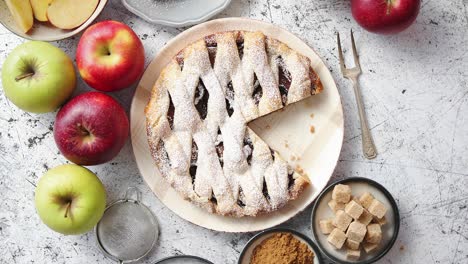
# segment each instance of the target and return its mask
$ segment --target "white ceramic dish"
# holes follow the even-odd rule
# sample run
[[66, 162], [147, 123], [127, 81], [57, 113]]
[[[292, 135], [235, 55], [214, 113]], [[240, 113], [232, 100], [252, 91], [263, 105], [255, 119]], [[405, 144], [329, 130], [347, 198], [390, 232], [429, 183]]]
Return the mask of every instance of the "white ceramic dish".
[[290, 233], [297, 239], [309, 246], [309, 249], [314, 253], [314, 257], [313, 264], [319, 264], [323, 263], [323, 261], [319, 248], [306, 236], [296, 231], [290, 229], [280, 228], [275, 228], [273, 229], [267, 230], [260, 233], [251, 238], [244, 248], [239, 257], [238, 264], [249, 264], [252, 257], [252, 254], [255, 248], [263, 241], [268, 238], [277, 233]]
[[54, 41], [63, 39], [68, 38], [72, 36], [77, 34], [89, 26], [97, 17], [101, 12], [105, 6], [108, 0], [100, 0], [93, 14], [80, 26], [74, 29], [70, 30], [65, 30], [57, 28], [46, 22], [40, 22], [35, 20], [33, 27], [27, 34], [22, 32], [17, 25], [9, 11], [7, 7], [6, 2], [2, 0], [0, 3], [0, 23], [6, 28], [13, 33], [23, 38], [31, 40], [48, 41]]
[[[393, 245], [398, 235], [400, 222], [398, 208], [395, 201], [391, 195], [384, 187], [372, 180], [365, 178], [357, 177], [353, 177], [333, 183], [324, 190], [317, 199], [316, 203], [312, 212], [311, 222], [314, 238], [320, 248], [325, 255], [335, 261], [342, 263], [351, 263], [366, 264], [373, 263], [385, 255]], [[328, 203], [332, 198], [332, 190], [336, 184], [345, 184], [351, 187], [353, 196], [359, 196], [365, 192], [370, 192], [375, 198], [383, 203], [388, 210], [385, 216], [387, 223], [382, 228], [382, 240], [377, 249], [368, 254], [361, 250], [361, 258], [357, 261], [350, 261], [346, 259], [346, 250], [342, 249], [338, 250], [327, 242], [327, 235], [320, 233], [319, 220], [326, 219], [334, 215], [331, 209], [329, 208]]]
[[165, 0], [161, 1], [149, 0], [122, 0], [123, 5], [130, 11], [140, 17], [149, 22], [174, 27], [178, 27], [194, 25], [205, 21], [222, 11], [230, 4], [231, 0]]
[[[229, 232], [249, 232], [267, 229], [286, 221], [305, 209], [316, 197], [328, 182], [335, 168], [341, 149], [343, 137], [343, 113], [339, 94], [334, 81], [327, 67], [314, 51], [296, 36], [281, 28], [265, 22], [243, 18], [227, 18], [207, 22], [194, 27], [180, 34], [169, 42], [156, 56], [146, 70], [137, 88], [133, 99], [130, 113], [131, 117], [131, 136], [134, 153], [138, 167], [143, 178], [159, 199], [170, 209], [182, 218], [200, 226], [214, 230]], [[323, 93], [290, 106], [283, 111], [275, 112], [248, 125], [284, 158], [289, 159], [293, 156], [302, 158], [292, 163], [293, 166], [297, 164], [310, 176], [312, 183], [300, 196], [297, 200], [289, 202], [286, 206], [275, 212], [255, 217], [233, 218], [212, 214], [183, 199], [163, 178], [155, 165], [150, 153], [147, 140], [144, 110], [150, 96], [150, 92], [162, 69], [176, 54], [188, 44], [210, 34], [231, 30], [241, 30], [260, 31], [281, 41], [310, 58], [313, 63], [313, 67], [320, 77], [324, 87]], [[315, 133], [309, 132], [312, 124], [315, 128]]]

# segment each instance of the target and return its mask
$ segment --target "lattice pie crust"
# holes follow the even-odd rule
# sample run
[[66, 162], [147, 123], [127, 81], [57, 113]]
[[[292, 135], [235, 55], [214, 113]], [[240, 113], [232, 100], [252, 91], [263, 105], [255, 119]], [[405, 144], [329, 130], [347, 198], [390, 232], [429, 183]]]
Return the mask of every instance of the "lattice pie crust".
[[157, 166], [162, 175], [184, 198], [213, 213], [237, 217], [252, 216], [276, 210], [297, 197], [308, 184], [308, 178], [297, 173], [247, 126], [248, 122], [322, 91], [322, 85], [309, 60], [278, 40], [266, 36], [259, 32], [231, 31], [211, 35], [191, 44], [181, 51], [162, 71], [152, 91], [150, 100], [146, 107], [147, 132], [150, 149]]

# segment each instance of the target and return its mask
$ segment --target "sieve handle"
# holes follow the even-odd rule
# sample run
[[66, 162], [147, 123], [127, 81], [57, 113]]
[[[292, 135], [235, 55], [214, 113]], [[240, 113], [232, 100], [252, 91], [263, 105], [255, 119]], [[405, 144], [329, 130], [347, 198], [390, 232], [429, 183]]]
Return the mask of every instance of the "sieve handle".
[[125, 195], [124, 199], [126, 200], [130, 200], [132, 197], [136, 196], [136, 200], [137, 202], [141, 202], [141, 193], [138, 188], [134, 187], [129, 187], [126, 192]]

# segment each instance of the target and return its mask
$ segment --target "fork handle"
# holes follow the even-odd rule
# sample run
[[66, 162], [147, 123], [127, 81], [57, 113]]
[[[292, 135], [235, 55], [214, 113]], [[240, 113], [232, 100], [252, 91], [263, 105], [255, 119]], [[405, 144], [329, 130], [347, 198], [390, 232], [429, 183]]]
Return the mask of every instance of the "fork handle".
[[351, 78], [355, 95], [357, 105], [359, 114], [361, 128], [362, 136], [362, 144], [364, 156], [368, 159], [374, 159], [377, 155], [376, 147], [375, 147], [372, 136], [368, 127], [368, 124], [365, 112], [359, 85], [357, 78]]

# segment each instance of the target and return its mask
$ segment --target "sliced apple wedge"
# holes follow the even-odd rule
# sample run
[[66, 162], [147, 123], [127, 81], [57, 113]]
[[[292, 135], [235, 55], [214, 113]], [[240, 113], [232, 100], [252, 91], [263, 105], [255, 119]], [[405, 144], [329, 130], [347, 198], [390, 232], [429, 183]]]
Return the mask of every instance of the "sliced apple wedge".
[[33, 13], [31, 5], [29, 1], [21, 0], [5, 0], [9, 10], [13, 17], [16, 23], [23, 32], [26, 33], [32, 28], [33, 24]]
[[39, 21], [48, 21], [47, 16], [47, 10], [49, 6], [49, 4], [54, 0], [30, 0], [31, 5], [33, 10], [34, 17]]
[[47, 17], [51, 24], [58, 28], [65, 29], [72, 29], [77, 27], [84, 23], [93, 13], [99, 1], [100, 0], [53, 0], [49, 6], [47, 10]]

